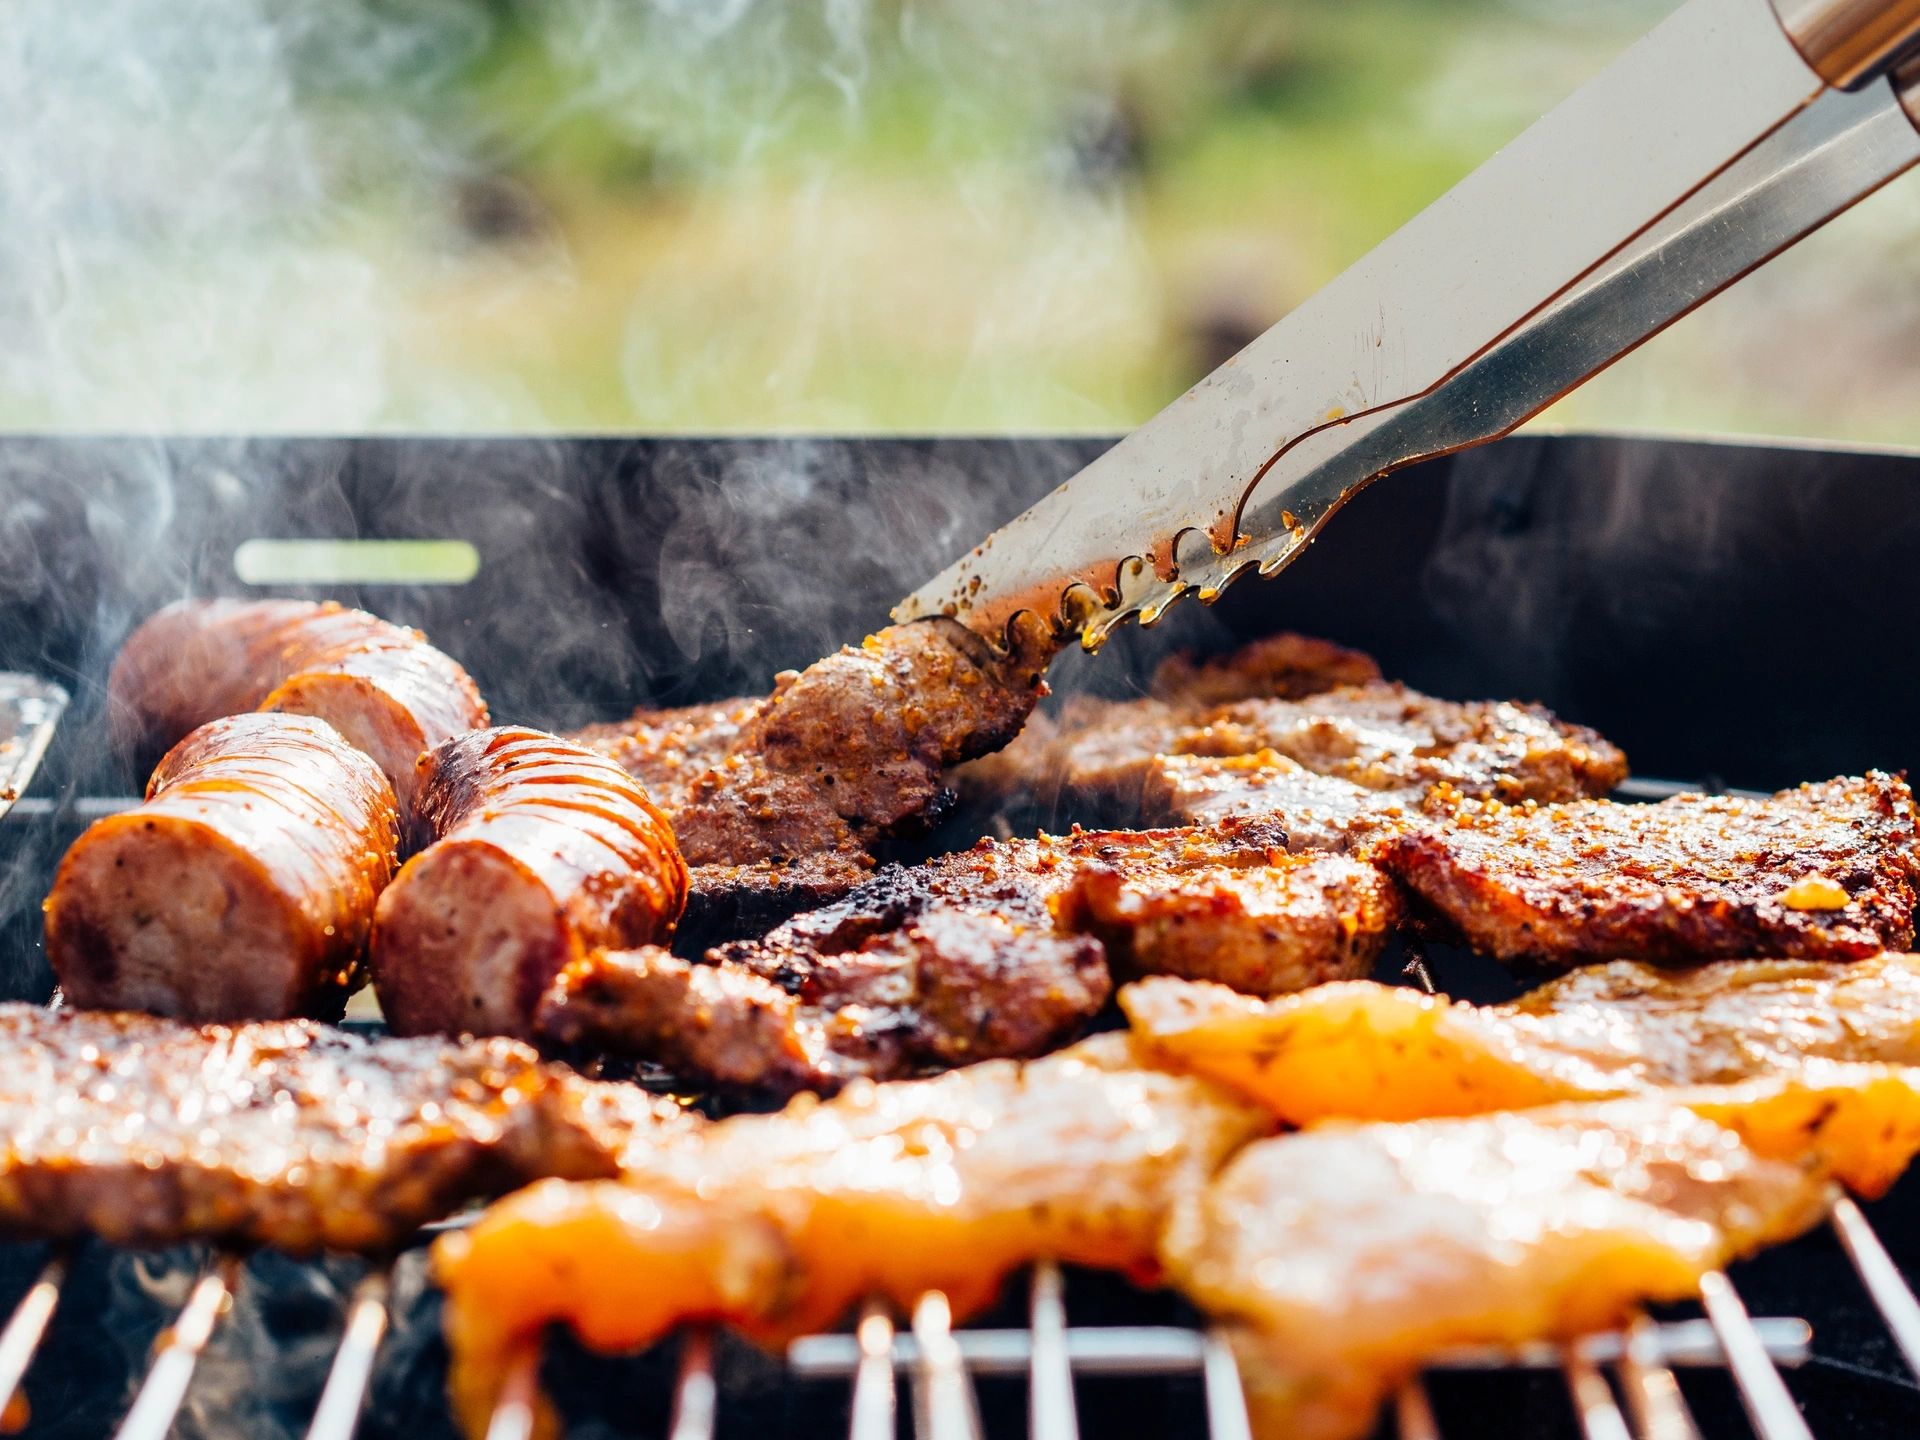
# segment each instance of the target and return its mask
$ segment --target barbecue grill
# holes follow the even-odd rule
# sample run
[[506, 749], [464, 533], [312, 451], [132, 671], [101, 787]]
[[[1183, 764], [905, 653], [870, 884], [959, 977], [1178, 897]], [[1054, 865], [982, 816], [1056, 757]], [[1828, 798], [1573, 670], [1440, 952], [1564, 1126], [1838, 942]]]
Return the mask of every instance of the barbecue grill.
[[[103, 743], [100, 692], [107, 662], [130, 624], [183, 593], [267, 591], [344, 599], [423, 628], [471, 669], [501, 717], [554, 727], [749, 689], [880, 622], [889, 601], [1099, 452], [1104, 440], [186, 440], [17, 438], [0, 445], [0, 667], [58, 681], [73, 703], [41, 687], [25, 693], [10, 754], [47, 757], [0, 830], [0, 953], [10, 998], [46, 998], [36, 908], [58, 856], [84, 823], [135, 793]], [[1297, 628], [1372, 650], [1389, 673], [1443, 695], [1534, 697], [1626, 746], [1644, 799], [1684, 786], [1756, 788], [1915, 761], [1920, 652], [1905, 619], [1920, 610], [1920, 455], [1654, 438], [1535, 435], [1427, 464], [1365, 492], [1291, 570], [1055, 668], [1056, 686], [1128, 691], [1166, 648]], [[937, 1294], [900, 1316], [871, 1306], [843, 1333], [804, 1338], [781, 1361], [701, 1330], [637, 1361], [587, 1357], [556, 1336], [544, 1372], [577, 1434], [893, 1436], [1202, 1434], [1237, 1440], [1248, 1428], [1231, 1354], [1182, 1301], [1043, 1265], [989, 1315], [957, 1329]], [[5, 1417], [34, 1436], [307, 1433], [327, 1439], [451, 1433], [440, 1392], [437, 1310], [415, 1249], [388, 1266], [185, 1251], [138, 1257], [89, 1246], [0, 1251], [0, 1393], [27, 1397]], [[1618, 1437], [1896, 1435], [1920, 1418], [1920, 1311], [1901, 1273], [1920, 1273], [1912, 1181], [1875, 1206], [1837, 1205], [1829, 1229], [1710, 1279], [1702, 1299], [1577, 1345], [1451, 1355], [1401, 1393], [1389, 1424], [1408, 1440], [1517, 1432]], [[1412, 956], [1449, 993], [1491, 999], [1512, 982], [1469, 956]], [[526, 1436], [538, 1354], [513, 1365], [492, 1434]], [[969, 839], [964, 815], [925, 847]]]

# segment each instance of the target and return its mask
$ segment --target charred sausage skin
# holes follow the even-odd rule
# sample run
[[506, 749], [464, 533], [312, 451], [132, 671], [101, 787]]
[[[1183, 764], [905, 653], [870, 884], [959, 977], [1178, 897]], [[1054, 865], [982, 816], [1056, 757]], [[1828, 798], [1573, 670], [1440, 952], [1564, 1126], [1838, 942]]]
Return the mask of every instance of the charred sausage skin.
[[321, 720], [295, 716], [245, 713], [199, 726], [165, 756], [149, 782], [145, 803], [91, 825], [65, 854], [45, 906], [47, 956], [69, 1001], [84, 1008], [140, 1010], [197, 1022], [337, 1016], [359, 979], [376, 899], [396, 871], [399, 824], [394, 792], [375, 763]]
[[665, 943], [684, 909], [689, 876], [668, 821], [621, 766], [574, 743], [532, 729], [499, 727], [446, 741], [419, 759], [417, 823], [435, 839], [408, 863], [378, 904], [372, 946], [373, 979], [388, 1022], [398, 1034], [479, 1033], [531, 1037], [534, 1010], [551, 981], [569, 963], [595, 949]]
[[200, 599], [177, 602], [154, 614], [128, 637], [109, 675], [110, 710], [117, 744], [136, 757], [156, 753], [211, 719], [259, 709], [324, 719], [382, 767], [405, 813], [411, 805], [416, 761], [422, 752], [453, 736], [488, 724], [487, 707], [466, 671], [417, 632], [329, 601]]

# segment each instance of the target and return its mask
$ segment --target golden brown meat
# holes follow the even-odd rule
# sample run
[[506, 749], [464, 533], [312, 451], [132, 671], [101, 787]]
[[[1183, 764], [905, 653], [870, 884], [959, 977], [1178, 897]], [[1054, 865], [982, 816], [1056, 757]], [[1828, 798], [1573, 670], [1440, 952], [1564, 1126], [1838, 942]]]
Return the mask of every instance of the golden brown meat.
[[1379, 664], [1369, 655], [1322, 639], [1282, 631], [1248, 643], [1223, 655], [1203, 658], [1191, 653], [1176, 654], [1159, 665], [1150, 687], [1155, 698], [1195, 706], [1210, 706], [1257, 698], [1300, 698], [1345, 686], [1362, 685], [1382, 680]]
[[1460, 801], [1445, 818], [1384, 840], [1376, 858], [1474, 947], [1496, 957], [1558, 967], [1611, 957], [1683, 962], [1756, 955], [1849, 960], [1911, 944], [1919, 847], [1912, 794], [1903, 780], [1878, 772], [1790, 789], [1760, 800], [1689, 795], [1642, 807], [1597, 800], [1546, 807]]
[[1885, 954], [1861, 962], [1726, 961], [1686, 970], [1662, 970], [1628, 960], [1575, 971], [1510, 1005], [1481, 1007], [1364, 980], [1325, 987], [1265, 1003], [1217, 987], [1156, 978], [1125, 988], [1119, 997], [1140, 1042], [1163, 1064], [1206, 1076], [1261, 1102], [1289, 1123], [1306, 1126], [1325, 1119], [1405, 1120], [1510, 1109], [1673, 1086], [1728, 1083], [1775, 1074], [1794, 1075], [1822, 1062], [1877, 1062], [1920, 1066], [1920, 958]]
[[418, 790], [421, 828], [438, 839], [413, 856], [378, 901], [370, 963], [385, 1017], [398, 1034], [477, 1033], [530, 1037], [538, 998], [564, 967], [598, 948], [661, 944], [670, 937], [686, 900], [687, 872], [667, 823], [636, 781], [609, 759], [570, 742], [526, 728], [501, 728], [458, 736], [420, 757]]
[[1872, 1127], [1892, 1121], [1910, 1154], [1920, 1099], [1911, 1075], [1864, 1067], [1819, 1083], [1781, 1081], [1694, 1096], [1654, 1097], [1404, 1124], [1338, 1125], [1251, 1144], [1210, 1185], [1177, 1208], [1162, 1246], [1174, 1283], [1232, 1328], [1258, 1435], [1323, 1440], [1369, 1434], [1381, 1399], [1426, 1359], [1450, 1346], [1563, 1338], [1621, 1323], [1643, 1302], [1691, 1296], [1704, 1273], [1816, 1224], [1830, 1202], [1830, 1176], [1860, 1169], [1878, 1149]]
[[420, 754], [443, 740], [489, 723], [486, 706], [465, 670], [415, 631], [330, 602], [214, 600], [183, 600], [158, 611], [128, 637], [109, 674], [110, 717], [119, 744], [137, 757], [157, 754], [206, 721], [257, 709], [309, 715], [326, 721], [381, 765], [404, 809], [410, 804], [414, 764]]
[[1108, 999], [1108, 959], [1125, 970], [1217, 977], [1267, 994], [1366, 972], [1378, 955], [1397, 910], [1396, 891], [1379, 871], [1343, 856], [1292, 856], [1270, 823], [1233, 820], [1205, 830], [1094, 832], [990, 842], [913, 867], [887, 867], [834, 904], [795, 917], [762, 937], [711, 949], [699, 965], [652, 950], [600, 954], [571, 967], [539, 1012], [541, 1033], [557, 1042], [656, 1060], [687, 1079], [732, 1088], [830, 1091], [856, 1077], [884, 1078], [987, 1058], [1035, 1055], [1076, 1035]]
[[203, 725], [170, 751], [153, 774], [144, 804], [93, 823], [65, 854], [45, 904], [46, 954], [69, 1000], [80, 1006], [138, 1010], [196, 1020], [337, 1016], [359, 979], [376, 898], [395, 872], [399, 824], [392, 790], [374, 763], [323, 722], [296, 716], [245, 714]]
[[695, 1130], [696, 1119], [628, 1085], [596, 1084], [541, 1062], [530, 1048], [510, 1041], [368, 1040], [308, 1022], [284, 1021], [194, 1028], [153, 1017], [0, 1004], [0, 1232], [25, 1237], [99, 1236], [117, 1244], [157, 1247], [187, 1241], [270, 1245], [287, 1250], [385, 1251], [466, 1203], [548, 1175], [587, 1180], [615, 1175], [630, 1151]]
[[857, 1086], [826, 1104], [802, 1098], [777, 1115], [734, 1118], [710, 1127], [691, 1143], [658, 1147], [636, 1159], [621, 1184], [537, 1186], [498, 1205], [470, 1230], [437, 1242], [433, 1265], [444, 1288], [455, 1412], [476, 1437], [489, 1413], [506, 1357], [554, 1323], [566, 1323], [592, 1348], [614, 1352], [646, 1345], [684, 1321], [716, 1318], [771, 1342], [828, 1324], [868, 1293], [907, 1307], [926, 1289], [941, 1288], [961, 1315], [990, 1301], [1009, 1272], [1040, 1257], [1151, 1275], [1158, 1232], [1173, 1197], [1202, 1182], [1237, 1146], [1268, 1128], [1266, 1116], [1204, 1083], [1139, 1067], [1122, 1036], [1102, 1036], [1034, 1063], [990, 1063], [929, 1080]]
[[658, 712], [641, 711], [618, 727], [598, 726], [577, 736], [639, 777], [671, 819], [683, 853], [694, 869], [695, 927], [719, 930], [733, 914], [769, 921], [848, 888], [873, 865], [872, 846], [912, 826], [927, 823], [949, 802], [943, 776], [950, 766], [997, 749], [1016, 733], [1046, 689], [1042, 677], [1052, 645], [1036, 631], [1003, 656], [957, 623], [937, 621], [890, 627], [799, 672], [782, 674], [769, 698]]

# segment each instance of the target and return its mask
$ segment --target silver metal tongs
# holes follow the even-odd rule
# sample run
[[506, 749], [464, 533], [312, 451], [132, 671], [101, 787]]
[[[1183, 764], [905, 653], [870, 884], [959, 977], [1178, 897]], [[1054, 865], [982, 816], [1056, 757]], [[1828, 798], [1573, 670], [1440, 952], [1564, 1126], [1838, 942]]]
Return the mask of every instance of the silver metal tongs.
[[1902, 68], [1920, 41], [1920, 0], [1690, 0], [1616, 62], [1342, 275], [1140, 428], [896, 607], [896, 620], [950, 614], [996, 640], [1024, 612], [1093, 647], [1129, 615], [1149, 625], [1182, 593], [1209, 600], [1250, 568], [1269, 576], [1293, 559], [1348, 496], [1394, 468], [1498, 438], [1708, 298], [1920, 161], [1920, 62]]

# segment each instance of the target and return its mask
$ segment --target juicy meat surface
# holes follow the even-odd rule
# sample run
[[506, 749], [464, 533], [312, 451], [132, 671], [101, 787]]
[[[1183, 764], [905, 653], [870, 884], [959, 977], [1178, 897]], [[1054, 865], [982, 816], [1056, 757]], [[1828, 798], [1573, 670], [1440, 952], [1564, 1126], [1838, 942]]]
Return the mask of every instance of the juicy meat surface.
[[[1811, 1155], [1806, 1135], [1786, 1154], [1758, 1154], [1730, 1128], [1665, 1098], [1637, 1099], [1468, 1118], [1325, 1128], [1254, 1143], [1177, 1209], [1163, 1241], [1163, 1258], [1175, 1283], [1228, 1327], [1241, 1362], [1256, 1434], [1338, 1440], [1370, 1434], [1380, 1401], [1426, 1359], [1451, 1346], [1561, 1338], [1619, 1324], [1642, 1302], [1691, 1296], [1703, 1275], [1768, 1243], [1791, 1238], [1820, 1220], [1830, 1197], [1828, 1170]], [[1742, 1096], [1743, 1109], [1788, 1103], [1776, 1094]]]
[[[784, 898], [818, 899], [829, 882], [850, 884], [873, 864], [872, 847], [914, 825], [928, 823], [950, 800], [944, 777], [948, 767], [998, 749], [1016, 734], [1046, 689], [1041, 678], [1052, 648], [1035, 633], [1002, 656], [957, 623], [938, 621], [888, 628], [797, 673], [782, 674], [767, 698], [636, 714], [629, 721], [579, 732], [576, 739], [607, 754], [639, 778], [670, 817], [683, 853], [694, 871], [695, 926], [709, 925], [708, 913], [766, 915], [778, 910]], [[841, 863], [822, 867], [817, 857], [832, 857]]]
[[1282, 631], [1248, 643], [1222, 655], [1203, 658], [1190, 653], [1177, 654], [1162, 662], [1152, 678], [1151, 693], [1158, 699], [1194, 706], [1209, 706], [1256, 698], [1300, 698], [1344, 686], [1363, 685], [1383, 678], [1378, 663], [1369, 655], [1320, 638]]
[[942, 1289], [961, 1316], [989, 1302], [1009, 1272], [1041, 1257], [1151, 1275], [1161, 1223], [1176, 1196], [1203, 1182], [1235, 1148], [1271, 1126], [1265, 1115], [1204, 1082], [1142, 1068], [1123, 1037], [1109, 1034], [1031, 1063], [994, 1062], [927, 1080], [856, 1086], [824, 1104], [804, 1097], [776, 1115], [736, 1117], [709, 1127], [689, 1144], [657, 1147], [615, 1184], [537, 1186], [497, 1205], [469, 1230], [437, 1241], [433, 1265], [444, 1290], [455, 1411], [472, 1435], [481, 1434], [508, 1355], [553, 1323], [567, 1323], [592, 1349], [638, 1349], [690, 1319], [720, 1319], [769, 1342], [828, 1325], [867, 1294], [883, 1295], [905, 1310], [927, 1289]]
[[691, 965], [657, 950], [599, 953], [568, 969], [540, 1010], [540, 1032], [556, 1042], [648, 1057], [689, 1078], [730, 1088], [831, 1091], [856, 1077], [883, 1078], [999, 1056], [1031, 1056], [1071, 1038], [1104, 1005], [1110, 990], [1109, 969], [1208, 976], [1269, 993], [1364, 973], [1378, 955], [1397, 910], [1396, 891], [1379, 871], [1345, 856], [1291, 856], [1272, 825], [1230, 820], [1206, 831], [1094, 832], [990, 842], [915, 866], [885, 868], [838, 902], [795, 917], [758, 939], [716, 947]]
[[1305, 1126], [1329, 1119], [1402, 1120], [1522, 1108], [1576, 1099], [1612, 1097], [1660, 1087], [1731, 1083], [1765, 1076], [1802, 1074], [1825, 1062], [1868, 1062], [1920, 1066], [1920, 957], [1886, 954], [1858, 962], [1768, 960], [1728, 961], [1669, 971], [1629, 960], [1577, 970], [1508, 1005], [1482, 1007], [1363, 980], [1326, 986], [1266, 1003], [1214, 986], [1154, 978], [1125, 988], [1119, 996], [1138, 1041], [1160, 1064], [1209, 1077], [1267, 1106], [1290, 1124]]
[[164, 1246], [187, 1240], [268, 1245], [294, 1251], [388, 1249], [460, 1205], [548, 1175], [590, 1180], [617, 1174], [623, 1157], [654, 1139], [697, 1127], [678, 1107], [629, 1086], [596, 1084], [540, 1062], [533, 1050], [516, 1042], [365, 1039], [309, 1022], [284, 1021], [195, 1028], [147, 1016], [0, 1004], [0, 1230], [22, 1237], [96, 1236], [129, 1246]]
[[1914, 877], [1920, 862], [1913, 798], [1904, 780], [1878, 772], [1794, 788], [1764, 799], [1684, 795], [1649, 806], [1595, 801], [1520, 808], [1489, 801], [1457, 803], [1445, 819], [1385, 839], [1375, 857], [1475, 949], [1499, 958], [1557, 967], [1614, 957], [1680, 962], [1754, 955], [1852, 960], [1913, 942]]
[[110, 721], [119, 744], [137, 756], [155, 755], [207, 721], [256, 709], [308, 715], [326, 721], [382, 767], [405, 812], [410, 808], [415, 759], [440, 741], [488, 723], [487, 707], [464, 668], [428, 643], [421, 633], [330, 602], [213, 599], [181, 601], [160, 610], [135, 630], [123, 645], [109, 676]]
[[665, 942], [686, 903], [687, 871], [666, 820], [628, 773], [597, 752], [525, 727], [470, 731], [419, 757], [420, 827], [433, 841], [412, 857], [378, 901], [370, 961], [383, 1011], [396, 1033], [480, 1033], [529, 1037], [537, 999], [565, 965], [598, 948]]
[[359, 980], [376, 899], [395, 872], [399, 829], [394, 792], [372, 760], [319, 720], [284, 715], [244, 714], [207, 723], [176, 744], [153, 774], [144, 803], [94, 822], [71, 846], [58, 869], [44, 909], [47, 957], [70, 1001], [88, 1007], [139, 1010], [197, 1020], [337, 1016]]

